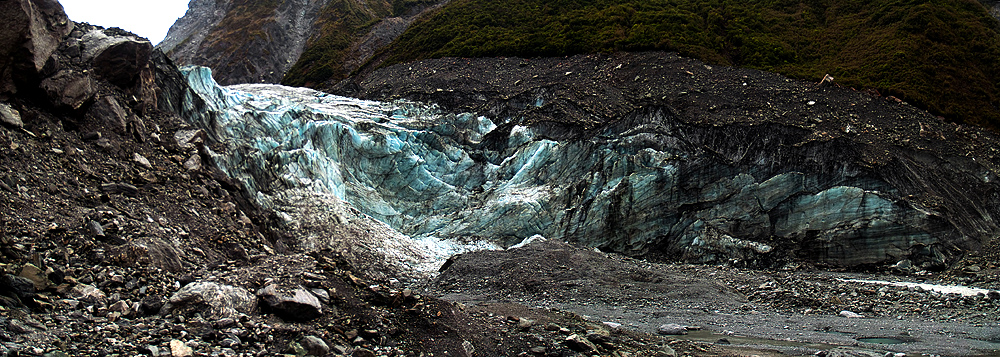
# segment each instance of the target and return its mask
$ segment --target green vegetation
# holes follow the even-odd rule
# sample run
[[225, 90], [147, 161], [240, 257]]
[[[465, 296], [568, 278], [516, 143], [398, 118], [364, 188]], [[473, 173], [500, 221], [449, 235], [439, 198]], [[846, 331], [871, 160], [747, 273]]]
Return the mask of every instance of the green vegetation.
[[471, 57], [500, 56], [558, 56], [597, 52], [657, 50], [673, 50], [711, 63], [755, 68], [818, 81], [826, 73], [836, 77], [837, 83], [858, 88], [875, 89], [886, 95], [896, 96], [950, 119], [1000, 129], [1000, 25], [976, 0], [821, 0], [747, 1], [725, 0], [455, 0], [415, 24], [390, 47], [388, 64], [448, 56]]

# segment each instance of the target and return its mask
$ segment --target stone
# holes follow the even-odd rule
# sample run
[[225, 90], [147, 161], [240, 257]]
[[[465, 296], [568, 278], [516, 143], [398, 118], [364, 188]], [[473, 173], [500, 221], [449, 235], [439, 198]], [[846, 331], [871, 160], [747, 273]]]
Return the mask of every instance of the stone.
[[32, 282], [34, 286], [36, 291], [40, 291], [48, 288], [53, 285], [49, 280], [44, 272], [39, 268], [34, 265], [29, 263], [24, 265], [20, 271], [19, 276], [28, 279]]
[[315, 288], [313, 289], [309, 289], [309, 291], [319, 299], [321, 303], [329, 305], [331, 301], [330, 300], [330, 294], [328, 290], [324, 289]]
[[93, 236], [98, 237], [104, 237], [105, 233], [102, 225], [96, 221], [92, 220], [88, 220], [87, 227], [90, 231]]
[[0, 29], [0, 93], [17, 93], [17, 85], [38, 76], [50, 62], [62, 39], [72, 31], [74, 24], [68, 18], [57, 0], [13, 0], [0, 2], [0, 21], [3, 25]]
[[597, 351], [597, 346], [588, 340], [576, 334], [574, 334], [569, 336], [564, 340], [564, 344], [569, 348], [577, 352], [586, 353], [593, 353]]
[[15, 296], [21, 299], [29, 298], [35, 295], [36, 291], [34, 282], [27, 278], [10, 274], [4, 274], [2, 278], [0, 278], [0, 294], [4, 294], [11, 293]]
[[308, 353], [307, 352], [303, 346], [298, 342], [293, 341], [289, 343], [287, 347], [287, 351], [291, 352], [291, 354], [298, 356], [304, 356]]
[[905, 274], [911, 274], [916, 272], [917, 270], [910, 259], [904, 259], [899, 261], [889, 268], [895, 272]]
[[229, 337], [224, 339], [219, 342], [219, 345], [226, 348], [232, 348], [237, 347], [242, 344], [241, 343], [241, 342], [238, 338], [234, 337]]
[[130, 88], [134, 86], [142, 70], [147, 68], [152, 50], [152, 44], [146, 39], [130, 36], [110, 36], [103, 30], [96, 29], [88, 32], [82, 37], [83, 57], [85, 61], [91, 62], [96, 73], [111, 83], [123, 88]]
[[527, 330], [531, 328], [534, 324], [535, 322], [532, 320], [528, 319], [521, 317], [523, 318], [518, 318], [518, 322], [517, 325], [519, 329], [523, 330]]
[[164, 312], [189, 316], [199, 312], [202, 317], [211, 320], [226, 318], [237, 318], [242, 314], [250, 314], [257, 310], [257, 298], [244, 288], [212, 282], [200, 281], [187, 284], [169, 298], [167, 303], [163, 308]]
[[326, 356], [330, 352], [330, 348], [323, 339], [313, 335], [309, 335], [304, 337], [301, 342], [308, 355], [319, 356]]
[[111, 128], [116, 132], [124, 134], [130, 121], [134, 120], [132, 117], [115, 97], [103, 95], [96, 99], [93, 105], [91, 105], [86, 114], [87, 120], [94, 123], [104, 123], [107, 127]]
[[18, 111], [9, 105], [5, 103], [0, 103], [0, 122], [6, 125], [17, 128], [22, 128], [24, 124]]
[[204, 130], [199, 129], [197, 130], [179, 130], [174, 134], [174, 138], [178, 146], [182, 149], [187, 150], [196, 149], [207, 141], [207, 136]]
[[684, 326], [677, 324], [669, 323], [658, 326], [657, 333], [663, 335], [687, 335], [687, 330]]
[[600, 330], [602, 331], [597, 331], [587, 332], [586, 339], [595, 344], [606, 348], [610, 348], [614, 346], [614, 340], [606, 331]]
[[464, 356], [468, 357], [472, 357], [476, 355], [475, 354], [476, 350], [474, 346], [470, 341], [466, 340], [464, 340], [462, 344], [463, 349], [464, 353]]
[[202, 168], [202, 161], [200, 155], [194, 154], [186, 160], [183, 164], [184, 168], [189, 171], [200, 171]]
[[101, 185], [101, 190], [108, 193], [121, 193], [132, 196], [138, 194], [139, 190], [136, 186], [130, 184], [124, 183], [106, 183]]
[[31, 333], [36, 331], [34, 328], [24, 323], [18, 319], [8, 319], [8, 329], [12, 332], [16, 334], [26, 334]]
[[169, 344], [172, 357], [189, 357], [194, 355], [194, 352], [192, 348], [188, 346], [183, 342], [175, 339], [171, 340]]
[[143, 167], [147, 169], [152, 169], [152, 165], [149, 160], [142, 155], [138, 153], [134, 153], [133, 156], [133, 161], [134, 161]]
[[43, 80], [40, 85], [47, 95], [52, 103], [73, 109], [79, 109], [85, 104], [92, 100], [97, 92], [97, 84], [88, 73], [68, 69], [59, 72], [52, 76]]
[[668, 345], [664, 345], [661, 347], [661, 351], [656, 355], [659, 357], [674, 357], [678, 356], [677, 352], [671, 347]]
[[127, 301], [121, 300], [114, 303], [108, 307], [108, 311], [121, 313], [126, 316], [131, 309], [131, 305]]
[[164, 299], [159, 296], [151, 295], [143, 298], [139, 305], [139, 310], [142, 314], [147, 316], [156, 314], [160, 311], [164, 304]]
[[323, 308], [318, 298], [305, 289], [300, 287], [292, 289], [279, 289], [278, 284], [270, 284], [256, 293], [267, 305], [272, 311], [283, 318], [290, 320], [303, 321], [310, 320], [323, 315]]
[[864, 316], [851, 311], [846, 310], [842, 310], [838, 315], [842, 317], [849, 318], [863, 318]]
[[107, 302], [107, 297], [105, 293], [93, 285], [85, 284], [76, 284], [69, 292], [70, 297], [77, 300], [90, 304], [101, 304]]
[[375, 357], [377, 356], [373, 351], [363, 348], [359, 348], [361, 349], [356, 349], [351, 356], [354, 357]]

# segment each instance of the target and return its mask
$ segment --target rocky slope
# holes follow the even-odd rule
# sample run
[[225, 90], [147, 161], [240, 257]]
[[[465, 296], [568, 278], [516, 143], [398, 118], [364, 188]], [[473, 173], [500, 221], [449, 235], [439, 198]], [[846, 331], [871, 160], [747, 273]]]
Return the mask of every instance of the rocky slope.
[[379, 49], [387, 45], [403, 31], [420, 11], [435, 1], [338, 0], [262, 2], [239, 0], [191, 0], [188, 12], [173, 25], [164, 41], [157, 46], [177, 63], [212, 67], [217, 80], [223, 84], [252, 83], [279, 83], [290, 70], [306, 82], [340, 79], [359, 67]]

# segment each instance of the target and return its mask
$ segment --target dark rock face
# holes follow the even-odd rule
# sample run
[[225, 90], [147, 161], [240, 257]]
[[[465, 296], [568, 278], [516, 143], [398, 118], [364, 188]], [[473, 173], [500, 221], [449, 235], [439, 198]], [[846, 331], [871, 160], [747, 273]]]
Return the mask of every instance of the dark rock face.
[[16, 82], [29, 82], [36, 81], [38, 76], [48, 66], [52, 66], [51, 57], [58, 47], [62, 38], [73, 29], [73, 24], [66, 16], [61, 5], [55, 0], [19, 0], [15, 1], [3, 1], [0, 5], [0, 23], [4, 23], [4, 30], [0, 32], [0, 93], [9, 93], [16, 92]]
[[328, 4], [330, 0], [310, 1], [303, 0], [282, 2], [277, 7], [262, 10], [261, 17], [238, 23], [224, 22], [227, 16], [238, 16], [249, 7], [259, 6], [253, 2], [225, 0], [195, 0], [190, 2], [188, 12], [172, 26], [167, 36], [158, 47], [179, 64], [194, 64], [213, 67], [220, 83], [228, 84], [247, 83], [277, 83], [283, 78], [284, 74], [298, 59], [305, 47], [305, 43], [314, 32], [319, 13]]

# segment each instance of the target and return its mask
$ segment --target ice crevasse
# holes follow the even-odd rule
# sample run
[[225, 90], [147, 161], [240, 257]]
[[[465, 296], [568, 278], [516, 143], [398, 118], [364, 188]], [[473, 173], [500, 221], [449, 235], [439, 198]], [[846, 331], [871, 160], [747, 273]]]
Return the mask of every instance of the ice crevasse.
[[[471, 249], [499, 249], [537, 235], [631, 255], [659, 252], [685, 261], [767, 265], [781, 245], [812, 239], [816, 257], [866, 264], [901, 257], [915, 244], [932, 245], [936, 239], [929, 231], [934, 219], [929, 213], [901, 205], [871, 187], [858, 187], [812, 174], [792, 171], [772, 174], [749, 173], [707, 161], [704, 151], [690, 144], [678, 130], [665, 124], [647, 130], [641, 125], [589, 139], [554, 140], [529, 127], [515, 126], [499, 135], [497, 119], [466, 113], [444, 113], [435, 106], [406, 101], [378, 102], [342, 97], [308, 89], [269, 85], [218, 86], [206, 67], [183, 68], [193, 92], [206, 104], [188, 119], [225, 148], [214, 160], [231, 177], [243, 184], [261, 206], [276, 212], [290, 230], [299, 230], [301, 249], [352, 249], [351, 244], [365, 244], [372, 257], [403, 262], [406, 269], [431, 270], [448, 255]], [[644, 122], [668, 123], [651, 112]], [[352, 243], [342, 243], [342, 236], [364, 237]]]

